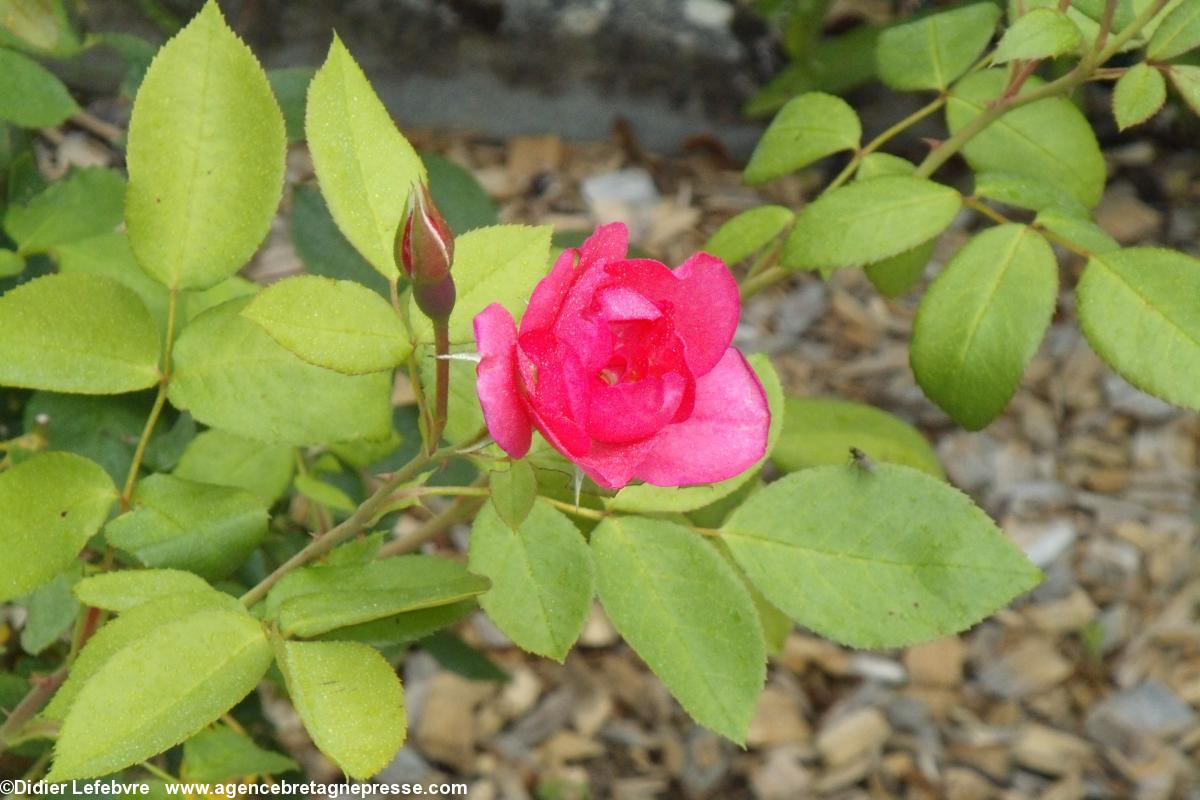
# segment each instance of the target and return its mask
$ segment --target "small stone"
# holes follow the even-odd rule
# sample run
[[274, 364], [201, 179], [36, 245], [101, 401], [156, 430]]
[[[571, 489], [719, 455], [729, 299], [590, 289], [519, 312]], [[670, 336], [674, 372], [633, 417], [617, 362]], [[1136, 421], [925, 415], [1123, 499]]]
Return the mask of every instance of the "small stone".
[[943, 785], [946, 800], [989, 800], [997, 795], [996, 789], [988, 780], [973, 769], [959, 766], [952, 766], [945, 769]]
[[1075, 586], [1071, 593], [1065, 598], [1049, 602], [1039, 603], [1026, 609], [1025, 613], [1033, 625], [1045, 633], [1067, 633], [1081, 630], [1095, 619], [1098, 613], [1098, 609], [1085, 590]]
[[1092, 746], [1086, 741], [1063, 731], [1037, 724], [1028, 724], [1021, 729], [1013, 746], [1013, 754], [1018, 764], [1024, 767], [1046, 775], [1059, 776], [1078, 771], [1092, 755]]
[[540, 754], [548, 763], [558, 765], [598, 757], [604, 754], [604, 748], [601, 743], [593, 739], [581, 735], [572, 730], [566, 729], [554, 733], [539, 749]]
[[1148, 680], [1138, 685], [1110, 696], [1094, 708], [1087, 718], [1085, 726], [1089, 736], [1103, 743], [1129, 752], [1135, 748], [1139, 739], [1147, 737], [1163, 739], [1179, 734], [1197, 724], [1200, 719], [1192, 708], [1179, 699], [1171, 689], [1156, 680]]
[[979, 665], [979, 683], [989, 694], [1003, 698], [1020, 698], [1050, 689], [1066, 679], [1072, 673], [1072, 664], [1062, 657], [1049, 640], [1039, 637], [1029, 637], [1019, 642], [1009, 650]]
[[1069, 521], [1060, 517], [1052, 520], [1035, 522], [1014, 521], [1005, 525], [1005, 531], [1037, 566], [1045, 568], [1070, 549], [1077, 537], [1076, 527]]
[[1160, 422], [1180, 414], [1179, 410], [1163, 401], [1139, 390], [1111, 371], [1104, 376], [1103, 386], [1108, 402], [1114, 410], [1126, 414], [1144, 422]]
[[606, 693], [599, 691], [592, 691], [585, 694], [583, 698], [578, 701], [571, 713], [571, 724], [579, 733], [585, 736], [594, 736], [612, 715], [614, 707], [611, 697]]
[[728, 774], [731, 765], [729, 742], [711, 731], [695, 726], [688, 734], [684, 752], [684, 759], [680, 777], [687, 796], [709, 796]]
[[594, 603], [589, 613], [579, 637], [578, 642], [581, 646], [598, 648], [610, 646], [618, 641], [619, 635], [616, 631], [598, 603]]
[[884, 714], [875, 708], [865, 707], [840, 716], [833, 720], [820, 731], [816, 739], [816, 748], [828, 766], [834, 768], [840, 767], [863, 757], [877, 754], [889, 737], [891, 729]]
[[1122, 244], [1133, 244], [1152, 237], [1162, 228], [1163, 214], [1139, 199], [1133, 186], [1127, 183], [1117, 183], [1110, 186], [1094, 212], [1094, 216], [1098, 225]]
[[851, 656], [848, 671], [851, 675], [887, 685], [899, 685], [905, 683], [908, 679], [907, 672], [902, 665], [891, 659], [868, 653], [857, 653]]
[[800, 744], [808, 741], [812, 732], [801, 712], [795, 697], [777, 686], [767, 686], [760, 696], [756, 711], [748, 729], [746, 742], [749, 747], [773, 747], [785, 744]]
[[462, 772], [470, 772], [474, 761], [476, 737], [474, 710], [481, 700], [493, 690], [490, 684], [470, 681], [448, 672], [440, 672], [430, 680], [423, 710], [414, 735], [415, 742], [421, 753], [433, 760], [453, 767]]
[[498, 712], [506, 719], [512, 719], [522, 716], [534, 706], [541, 692], [541, 683], [534, 672], [526, 666], [520, 665], [511, 671], [511, 679], [506, 683], [501, 691], [496, 704]]
[[764, 765], [751, 773], [751, 784], [756, 800], [790, 800], [806, 796], [812, 787], [813, 777], [811, 773], [802, 763], [804, 753], [800, 748], [792, 746], [782, 746], [768, 751]]
[[961, 640], [956, 637], [948, 637], [908, 648], [904, 655], [904, 664], [910, 675], [913, 683], [918, 685], [951, 687], [959, 685], [962, 681], [966, 649]]

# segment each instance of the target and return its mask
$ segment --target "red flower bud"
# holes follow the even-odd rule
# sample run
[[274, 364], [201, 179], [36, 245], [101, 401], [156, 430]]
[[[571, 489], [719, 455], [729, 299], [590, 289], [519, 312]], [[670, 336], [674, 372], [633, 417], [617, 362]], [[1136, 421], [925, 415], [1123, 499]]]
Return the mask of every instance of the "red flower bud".
[[449, 315], [455, 301], [455, 291], [450, 272], [453, 260], [454, 240], [452, 232], [434, 203], [425, 185], [421, 184], [413, 188], [408, 214], [400, 228], [396, 243], [396, 259], [413, 284], [415, 301], [423, 313], [434, 319], [444, 319]]

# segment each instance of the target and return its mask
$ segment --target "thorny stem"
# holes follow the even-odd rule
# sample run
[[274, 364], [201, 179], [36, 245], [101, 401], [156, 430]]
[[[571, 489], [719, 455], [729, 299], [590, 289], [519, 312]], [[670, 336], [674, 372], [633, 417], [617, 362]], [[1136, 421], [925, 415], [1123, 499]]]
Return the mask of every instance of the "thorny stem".
[[459, 450], [457, 446], [443, 448], [429, 454], [420, 454], [390, 476], [346, 519], [330, 530], [314, 539], [241, 597], [241, 601], [247, 608], [262, 599], [270, 589], [287, 573], [323, 555], [341, 542], [356, 534], [372, 521], [378, 511], [385, 507], [396, 489], [419, 474], [423, 468], [432, 463], [454, 455]]
[[432, 450], [440, 442], [441, 436], [446, 424], [448, 411], [449, 373], [449, 360], [440, 356], [449, 355], [448, 319], [432, 320], [435, 336], [436, 366], [435, 410], [428, 448]]
[[452, 526], [469, 518], [485, 501], [483, 497], [474, 494], [461, 496], [452, 504], [408, 535], [394, 540], [383, 546], [377, 554], [380, 559], [409, 553], [418, 549], [424, 544], [438, 537]]
[[13, 738], [23, 727], [42, 707], [65, 680], [69, 671], [65, 666], [50, 675], [33, 679], [33, 687], [11, 712], [0, 728], [0, 754], [4, 753]]

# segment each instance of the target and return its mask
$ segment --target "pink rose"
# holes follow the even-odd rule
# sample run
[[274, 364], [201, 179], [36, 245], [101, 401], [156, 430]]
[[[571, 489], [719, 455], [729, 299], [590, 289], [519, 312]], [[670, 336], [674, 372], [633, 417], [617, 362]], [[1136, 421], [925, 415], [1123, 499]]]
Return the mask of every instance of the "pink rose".
[[739, 291], [728, 269], [718, 258], [699, 252], [673, 271], [658, 261], [627, 258], [628, 231], [622, 223], [602, 226], [577, 249], [566, 250], [533, 293], [518, 330], [510, 313], [498, 303], [485, 308], [473, 321], [479, 352], [477, 387], [487, 426], [499, 446], [516, 459], [527, 454], [534, 427], [558, 450], [603, 487], [617, 489], [636, 479], [662, 486], [708, 483], [731, 477], [752, 466], [764, 455], [770, 417], [764, 389], [740, 352], [730, 346], [740, 312]]

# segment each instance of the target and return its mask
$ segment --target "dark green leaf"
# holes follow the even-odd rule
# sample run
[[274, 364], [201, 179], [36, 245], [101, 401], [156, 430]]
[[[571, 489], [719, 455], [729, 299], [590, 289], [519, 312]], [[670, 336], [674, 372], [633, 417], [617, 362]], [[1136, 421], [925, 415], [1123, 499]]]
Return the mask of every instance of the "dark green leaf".
[[458, 234], [474, 229], [498, 224], [499, 220], [495, 205], [471, 172], [443, 156], [431, 153], [419, 153], [427, 172], [430, 192], [436, 205], [452, 231]]
[[899, 90], [945, 89], [980, 57], [990, 41], [1000, 14], [995, 4], [984, 2], [934, 13], [887, 29], [880, 34], [876, 57], [880, 79], [889, 86]]
[[77, 110], [77, 106], [66, 88], [57, 77], [31, 59], [17, 52], [0, 47], [0, 122], [7, 121], [26, 128], [54, 127], [61, 123]]
[[4, 230], [19, 244], [18, 251], [24, 255], [42, 253], [53, 247], [110, 232], [121, 222], [126, 183], [118, 171], [98, 168], [71, 171], [68, 176], [54, 183], [26, 203], [9, 205], [4, 217]]
[[316, 70], [310, 67], [292, 67], [271, 70], [267, 72], [267, 78], [282, 112], [288, 143], [302, 142], [305, 137], [304, 124], [306, 108], [306, 97], [309, 85]]
[[237, 778], [300, 770], [299, 765], [291, 759], [279, 753], [261, 748], [249, 737], [221, 723], [196, 734], [184, 743], [181, 774], [191, 781], [220, 782]]

